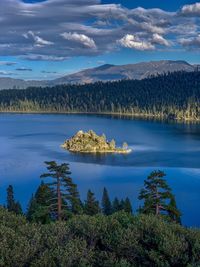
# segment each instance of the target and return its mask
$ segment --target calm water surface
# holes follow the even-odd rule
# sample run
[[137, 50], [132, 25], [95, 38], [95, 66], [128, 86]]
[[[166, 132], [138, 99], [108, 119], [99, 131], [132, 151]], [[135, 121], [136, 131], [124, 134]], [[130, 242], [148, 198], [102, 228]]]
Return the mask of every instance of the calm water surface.
[[[1, 203], [6, 199], [5, 189], [9, 184], [13, 184], [16, 194], [16, 198], [19, 199], [25, 208], [28, 200], [36, 189], [40, 182], [40, 174], [45, 170], [43, 161], [54, 160], [61, 162], [69, 162], [71, 166], [73, 180], [78, 184], [82, 199], [84, 199], [88, 188], [94, 191], [99, 199], [101, 198], [101, 193], [104, 186], [108, 188], [111, 197], [118, 196], [119, 198], [127, 196], [131, 198], [135, 211], [139, 204], [137, 197], [145, 179], [149, 172], [155, 169], [163, 169], [167, 174], [166, 179], [176, 195], [178, 206], [181, 210], [183, 214], [183, 224], [190, 226], [200, 226], [200, 124], [182, 124], [148, 121], [125, 119], [97, 116], [75, 115], [42, 115], [0, 114], [0, 199]], [[60, 145], [65, 139], [70, 137], [80, 129], [85, 130], [94, 129], [98, 134], [105, 133], [108, 139], [115, 138], [118, 145], [126, 141], [133, 150], [132, 154], [124, 155], [88, 155], [72, 154], [61, 149]]]

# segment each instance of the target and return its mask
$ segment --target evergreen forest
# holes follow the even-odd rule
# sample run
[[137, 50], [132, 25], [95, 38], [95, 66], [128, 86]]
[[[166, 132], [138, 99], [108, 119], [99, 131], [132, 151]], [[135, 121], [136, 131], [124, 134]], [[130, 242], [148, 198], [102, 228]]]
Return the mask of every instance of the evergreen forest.
[[200, 71], [188, 72], [179, 72], [169, 73], [141, 80], [124, 80], [112, 82], [98, 82], [91, 84], [77, 85], [79, 84], [69, 85], [60, 85], [52, 87], [40, 88], [30, 88], [22, 90], [16, 89], [4, 90], [0, 91], [0, 112], [36, 112], [69, 113], [90, 113], [127, 115], [151, 118], [192, 121], [200, 121]]

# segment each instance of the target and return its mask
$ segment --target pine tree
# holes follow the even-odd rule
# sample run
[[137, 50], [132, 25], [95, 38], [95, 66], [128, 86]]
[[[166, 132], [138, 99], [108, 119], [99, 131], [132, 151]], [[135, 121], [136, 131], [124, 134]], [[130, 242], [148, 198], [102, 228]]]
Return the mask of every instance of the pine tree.
[[103, 191], [102, 202], [102, 210], [104, 215], [110, 215], [112, 212], [112, 207], [110, 199], [108, 193], [107, 189], [104, 187]]
[[33, 215], [35, 212], [37, 208], [37, 205], [36, 200], [33, 194], [32, 194], [31, 198], [28, 204], [27, 212], [26, 213], [26, 217], [29, 221], [33, 221]]
[[112, 212], [114, 212], [112, 213], [117, 212], [121, 210], [121, 206], [119, 201], [117, 197], [116, 196], [112, 204]]
[[9, 185], [7, 189], [7, 207], [8, 211], [13, 212], [15, 212], [17, 214], [22, 214], [22, 209], [20, 204], [17, 200], [17, 203], [14, 198], [14, 194], [13, 187], [12, 185]]
[[168, 212], [169, 216], [171, 219], [171, 220], [176, 222], [180, 224], [181, 224], [181, 212], [178, 210], [176, 202], [175, 197], [174, 195], [171, 195], [170, 204], [169, 202]]
[[[176, 206], [175, 199], [171, 191], [171, 189], [163, 178], [165, 175], [165, 173], [159, 170], [157, 171], [153, 171], [144, 182], [144, 189], [141, 190], [139, 197], [140, 200], [144, 200], [144, 205], [138, 210], [142, 213], [149, 214], [162, 215], [170, 217], [168, 218], [173, 218], [177, 216], [177, 214], [181, 215]], [[171, 205], [169, 202], [172, 200]]]
[[74, 214], [81, 214], [83, 211], [83, 207], [82, 203], [80, 199], [80, 195], [77, 188], [77, 185], [73, 183], [72, 179], [70, 177], [66, 185], [66, 190], [67, 188], [68, 193], [66, 197], [66, 200], [68, 200], [68, 205], [70, 209], [70, 211]]
[[21, 205], [18, 200], [15, 204], [15, 213], [17, 214], [21, 214], [22, 216], [23, 213]]
[[121, 199], [120, 204], [120, 210], [124, 210], [125, 202], [123, 199]]
[[124, 211], [128, 213], [132, 214], [132, 206], [130, 201], [128, 197], [127, 197], [124, 202]]
[[94, 193], [90, 190], [88, 190], [87, 194], [87, 198], [85, 202], [85, 213], [88, 215], [92, 215], [90, 216], [97, 214], [100, 210], [99, 206], [99, 202], [95, 199]]
[[54, 161], [50, 161], [52, 162], [45, 162], [46, 165], [49, 172], [41, 175], [41, 178], [51, 178], [51, 181], [47, 183], [50, 187], [52, 191], [55, 195], [54, 199], [52, 199], [52, 203], [51, 203], [50, 207], [55, 213], [58, 220], [61, 220], [64, 215], [65, 200], [66, 194], [66, 190], [64, 190], [64, 186], [65, 188], [70, 181], [71, 183], [71, 179], [69, 176], [71, 173], [69, 168], [69, 164], [65, 163], [59, 165]]
[[57, 219], [60, 220], [65, 217], [66, 219], [67, 213], [71, 212], [75, 214], [79, 214], [82, 213], [82, 204], [81, 202], [79, 193], [77, 189], [77, 185], [73, 183], [71, 176], [70, 178], [71, 173], [69, 168], [69, 164], [65, 163], [59, 165], [54, 161], [50, 162], [45, 162], [47, 166], [47, 168], [49, 172], [42, 175], [41, 174], [41, 178], [45, 178], [47, 177], [53, 179], [48, 183], [47, 183], [51, 189], [54, 195], [52, 202], [50, 206], [51, 210], [53, 210], [56, 215]]
[[8, 211], [14, 211], [15, 207], [15, 205], [14, 194], [12, 185], [9, 185], [7, 189], [7, 207]]
[[50, 209], [49, 206], [51, 199], [53, 199], [54, 195], [52, 191], [49, 186], [42, 181], [35, 194], [34, 196], [33, 194], [29, 204], [27, 212], [27, 219], [30, 221], [45, 223], [49, 223], [53, 218], [53, 214]]

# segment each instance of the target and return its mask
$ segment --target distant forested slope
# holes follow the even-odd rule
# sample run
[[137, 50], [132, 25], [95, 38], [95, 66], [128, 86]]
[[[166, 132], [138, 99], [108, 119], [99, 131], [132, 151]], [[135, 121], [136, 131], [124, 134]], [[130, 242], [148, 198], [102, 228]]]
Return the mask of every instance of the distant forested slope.
[[200, 120], [200, 72], [175, 72], [154, 77], [142, 80], [123, 80], [115, 82], [109, 82], [105, 83], [99, 82], [91, 84], [81, 85], [62, 85], [53, 87], [39, 88], [31, 88], [24, 90], [4, 90], [0, 92], [0, 111], [9, 112], [69, 112], [96, 113], [131, 114], [136, 116], [140, 116], [177, 119], [184, 120]]

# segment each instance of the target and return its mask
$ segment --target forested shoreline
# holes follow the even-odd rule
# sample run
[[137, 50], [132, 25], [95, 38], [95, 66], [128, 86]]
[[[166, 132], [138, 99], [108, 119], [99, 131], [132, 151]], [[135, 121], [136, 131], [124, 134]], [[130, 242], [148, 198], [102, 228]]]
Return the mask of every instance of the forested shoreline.
[[195, 72], [179, 72], [164, 74], [157, 77], [153, 77], [142, 80], [124, 80], [113, 82], [106, 82], [108, 83], [98, 82], [93, 84], [77, 85], [61, 85], [53, 87], [39, 88], [30, 88], [23, 90], [4, 90], [0, 91], [0, 112], [42, 113], [70, 113], [101, 114], [122, 115], [149, 118], [166, 119], [186, 121], [200, 121], [200, 72]]

